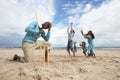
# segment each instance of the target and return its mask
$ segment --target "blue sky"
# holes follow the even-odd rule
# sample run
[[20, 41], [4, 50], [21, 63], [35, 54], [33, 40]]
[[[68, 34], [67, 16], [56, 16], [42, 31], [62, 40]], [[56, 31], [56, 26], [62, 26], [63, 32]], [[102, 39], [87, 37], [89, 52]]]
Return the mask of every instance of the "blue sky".
[[[80, 33], [80, 29], [82, 29], [84, 32], [85, 34], [88, 30], [92, 30], [94, 33], [96, 38], [95, 39], [95, 46], [98, 47], [108, 47], [113, 46], [115, 47], [120, 46], [120, 20], [120, 1], [118, 0], [1, 0], [0, 3], [0, 28], [0, 47], [14, 47], [21, 46], [22, 40], [25, 34], [24, 30], [28, 25], [31, 22], [36, 20], [34, 12], [35, 12], [35, 8], [36, 9], [40, 12], [41, 22], [49, 21], [51, 22], [53, 26], [51, 32], [51, 37], [49, 41], [52, 45], [52, 47], [66, 47], [67, 43], [67, 26], [68, 28], [70, 22], [73, 22], [73, 29], [74, 29], [76, 33], [75, 34], [74, 41], [77, 41], [77, 47], [82, 40], [86, 41], [88, 40], [84, 39]], [[39, 40], [42, 40], [40, 37]]]

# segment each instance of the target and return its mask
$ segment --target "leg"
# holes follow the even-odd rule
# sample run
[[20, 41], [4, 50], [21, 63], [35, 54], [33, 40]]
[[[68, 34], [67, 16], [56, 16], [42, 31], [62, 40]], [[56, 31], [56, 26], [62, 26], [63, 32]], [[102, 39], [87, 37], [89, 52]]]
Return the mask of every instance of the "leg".
[[91, 49], [92, 55], [95, 59], [96, 57], [94, 51], [94, 47], [93, 45]]
[[75, 51], [71, 51], [73, 52], [73, 57], [75, 57]]
[[95, 52], [93, 55], [94, 58], [96, 58]]
[[92, 47], [92, 45], [90, 51], [90, 56], [93, 56]]
[[72, 51], [74, 58], [75, 56], [75, 50], [73, 46], [73, 41], [71, 39], [69, 45], [71, 51]]
[[70, 41], [68, 41], [67, 47], [67, 51], [69, 55], [70, 56], [71, 56], [70, 51]]
[[33, 58], [34, 54], [33, 56], [34, 52], [34, 44], [33, 43], [23, 42], [22, 48], [24, 53], [25, 61], [26, 62], [31, 62]]
[[71, 50], [73, 54], [73, 57], [75, 57], [75, 52], [76, 52], [74, 47], [71, 47]]
[[74, 54], [73, 52], [74, 55], [73, 55], [75, 58], [75, 55], [77, 52], [77, 47], [74, 47]]
[[89, 44], [88, 49], [88, 56], [90, 56], [90, 54], [91, 46]]
[[86, 57], [86, 51], [83, 51], [83, 52]]
[[34, 45], [35, 45], [35, 49], [40, 49], [40, 41], [36, 41]]
[[69, 55], [70, 56], [71, 56], [70, 51], [71, 50], [67, 50], [67, 51]]

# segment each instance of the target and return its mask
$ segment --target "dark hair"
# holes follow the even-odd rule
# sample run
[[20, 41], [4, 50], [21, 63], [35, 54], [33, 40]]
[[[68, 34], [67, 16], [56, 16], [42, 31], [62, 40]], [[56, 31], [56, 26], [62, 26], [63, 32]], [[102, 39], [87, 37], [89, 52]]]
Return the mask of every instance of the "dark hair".
[[46, 26], [47, 24], [48, 27], [52, 27], [52, 24], [50, 22], [46, 22], [42, 24], [42, 26]]
[[86, 46], [86, 42], [84, 41], [83, 40], [80, 44], [80, 46]]
[[95, 37], [92, 31], [90, 30], [89, 32], [92, 38], [95, 39]]
[[75, 33], [74, 29], [73, 31], [72, 29], [73, 33]]
[[83, 40], [82, 45], [84, 45], [85, 47], [86, 44], [85, 40], [84, 42]]
[[74, 30], [70, 30], [74, 33], [76, 32]]

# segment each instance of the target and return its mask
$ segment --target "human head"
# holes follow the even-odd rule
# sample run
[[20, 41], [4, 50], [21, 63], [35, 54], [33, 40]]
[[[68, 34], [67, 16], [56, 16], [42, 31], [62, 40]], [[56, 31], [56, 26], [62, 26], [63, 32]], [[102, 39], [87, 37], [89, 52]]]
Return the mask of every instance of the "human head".
[[70, 33], [75, 33], [75, 31], [73, 30], [71, 30]]
[[71, 25], [73, 25], [73, 22], [71, 22]]
[[52, 25], [50, 22], [46, 22], [42, 24], [42, 29], [49, 29], [53, 26]]
[[52, 26], [50, 22], [46, 22], [42, 24], [42, 28], [39, 28], [40, 32], [39, 30], [40, 34], [44, 33], [44, 30], [42, 29], [46, 29], [50, 30]]
[[84, 40], [82, 43], [83, 46], [86, 46], [86, 42]]
[[89, 36], [90, 34], [93, 39], [95, 38], [95, 37], [92, 31], [90, 29], [88, 32]]
[[76, 42], [74, 42], [74, 45], [76, 45]]

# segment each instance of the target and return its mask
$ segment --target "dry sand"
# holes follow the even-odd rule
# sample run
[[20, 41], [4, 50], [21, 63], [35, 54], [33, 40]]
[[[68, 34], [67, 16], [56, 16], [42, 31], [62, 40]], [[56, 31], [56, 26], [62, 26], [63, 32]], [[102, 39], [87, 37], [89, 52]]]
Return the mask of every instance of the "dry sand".
[[[65, 49], [55, 49], [51, 50], [50, 57], [50, 62], [48, 66], [45, 64], [42, 58], [42, 55], [39, 55], [39, 51], [35, 51], [35, 54], [34, 61], [30, 63], [23, 63], [12, 61], [8, 61], [11, 60], [13, 58], [14, 54], [19, 54], [17, 55], [23, 56], [23, 53], [21, 49], [19, 48], [1, 48], [0, 51], [0, 80], [120, 80], [120, 49], [95, 49], [96, 55], [98, 57], [94, 58], [90, 57], [91, 58], [85, 58], [83, 54], [81, 49], [79, 49], [76, 55], [76, 57], [69, 57]], [[38, 57], [41, 56], [41, 59]]]

